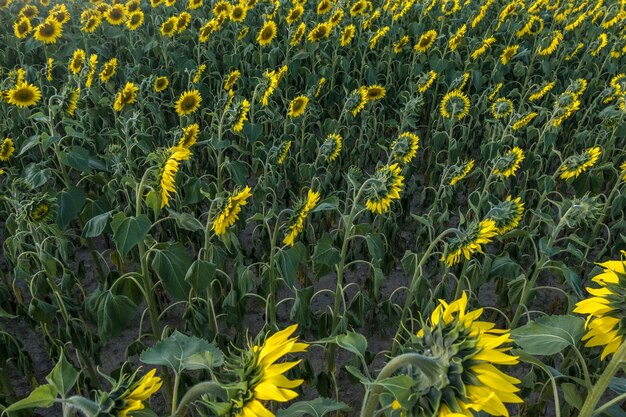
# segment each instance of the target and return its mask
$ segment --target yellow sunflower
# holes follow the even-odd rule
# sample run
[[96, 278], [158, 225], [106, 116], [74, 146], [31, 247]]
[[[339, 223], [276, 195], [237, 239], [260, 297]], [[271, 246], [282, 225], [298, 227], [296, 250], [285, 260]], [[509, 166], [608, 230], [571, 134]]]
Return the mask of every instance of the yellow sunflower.
[[120, 407], [115, 415], [122, 417], [126, 417], [133, 414], [134, 411], [145, 409], [143, 402], [159, 390], [162, 385], [162, 381], [160, 377], [155, 377], [156, 369], [152, 369], [138, 381], [130, 386], [128, 390], [123, 394], [119, 400], [115, 402], [115, 407]]
[[285, 19], [288, 25], [291, 25], [298, 21], [302, 15], [304, 11], [304, 9], [302, 5], [298, 4], [296, 4], [293, 8], [289, 10]]
[[126, 26], [131, 30], [135, 30], [137, 29], [143, 24], [144, 20], [144, 13], [140, 10], [136, 10], [138, 11], [131, 12], [128, 16], [128, 18], [126, 22]]
[[290, 42], [290, 46], [294, 47], [298, 45], [301, 41], [306, 31], [306, 24], [303, 22], [301, 22], [297, 29], [295, 31]]
[[236, 121], [233, 127], [233, 132], [238, 133], [242, 131], [245, 123], [248, 119], [248, 114], [250, 110], [250, 104], [247, 99], [243, 99], [240, 104], [238, 110], [238, 116]]
[[5, 92], [5, 100], [10, 104], [20, 107], [28, 107], [36, 105], [40, 100], [42, 95], [39, 88], [32, 84], [23, 81], [14, 86], [16, 87]]
[[27, 17], [23, 16], [19, 18], [19, 20], [15, 22], [13, 27], [15, 36], [20, 39], [25, 38], [32, 30], [31, 22]]
[[320, 196], [319, 192], [316, 192], [309, 189], [307, 195], [306, 200], [301, 201], [288, 223], [287, 232], [283, 240], [284, 245], [292, 246], [295, 244], [295, 240], [304, 228], [304, 223], [309, 213], [317, 204], [319, 202]]
[[224, 90], [228, 91], [233, 89], [239, 79], [242, 73], [238, 70], [234, 70], [229, 73], [229, 74], [224, 81], [224, 85], [223, 86]]
[[342, 149], [342, 137], [338, 134], [334, 133], [328, 135], [326, 139], [320, 147], [320, 154], [324, 156], [326, 160], [331, 162], [337, 159]]
[[13, 140], [9, 138], [5, 138], [0, 145], [0, 161], [8, 161], [10, 157], [14, 154], [15, 149]]
[[393, 141], [390, 148], [391, 156], [399, 162], [406, 165], [416, 156], [419, 148], [419, 136], [410, 132], [404, 132], [399, 135], [397, 139]]
[[303, 115], [306, 109], [309, 99], [305, 95], [301, 95], [291, 100], [289, 107], [288, 116], [291, 118], [295, 118]]
[[498, 233], [495, 221], [492, 219], [486, 219], [479, 222], [472, 222], [465, 231], [462, 231], [449, 242], [447, 254], [444, 258], [447, 267], [451, 267], [459, 263], [464, 258], [468, 261], [474, 253], [483, 253], [482, 246], [491, 242], [493, 237], [497, 235]]
[[165, 206], [169, 207], [171, 195], [176, 193], [175, 176], [179, 169], [179, 162], [182, 161], [189, 160], [192, 154], [189, 149], [181, 147], [173, 147], [168, 150], [168, 155], [162, 167], [159, 178], [161, 201], [161, 208]]
[[246, 17], [248, 9], [247, 8], [245, 4], [241, 3], [239, 3], [231, 8], [229, 16], [230, 20], [234, 22], [242, 22]]
[[109, 8], [107, 12], [104, 16], [108, 22], [112, 25], [121, 25], [125, 20], [127, 16], [127, 11], [125, 6], [121, 4], [114, 4]]
[[78, 102], [78, 100], [80, 96], [80, 88], [75, 88], [71, 93], [66, 106], [65, 111], [68, 116], [73, 117], [77, 108]]
[[262, 46], [266, 46], [270, 45], [277, 35], [277, 26], [273, 19], [265, 22], [263, 26], [259, 32], [257, 38], [257, 42]]
[[160, 33], [164, 36], [171, 37], [175, 32], [176, 34], [178, 18], [177, 16], [171, 16], [171, 17], [164, 21], [162, 24], [160, 29]]
[[426, 53], [432, 46], [434, 44], [438, 34], [436, 30], [429, 30], [420, 36], [419, 40], [414, 46], [415, 52], [422, 53]]
[[250, 186], [246, 186], [243, 190], [232, 193], [218, 210], [218, 214], [212, 224], [211, 230], [215, 232], [216, 235], [222, 235], [238, 220], [242, 207], [246, 205], [248, 200], [252, 195]]
[[69, 66], [70, 71], [74, 74], [78, 74], [81, 70], [84, 64], [86, 59], [86, 55], [84, 50], [80, 49], [76, 49], [73, 53], [73, 55], [70, 61]]
[[190, 90], [181, 94], [179, 98], [175, 104], [175, 109], [176, 113], [180, 116], [191, 114], [195, 112], [199, 108], [202, 98], [198, 90]]
[[186, 148], [188, 149], [196, 143], [200, 133], [200, 126], [196, 123], [190, 124], [192, 125], [187, 126], [182, 129], [184, 135], [180, 139], [177, 146], [182, 148]]
[[502, 97], [496, 100], [492, 103], [491, 110], [492, 115], [497, 119], [501, 119], [512, 114], [513, 110], [513, 102], [509, 99]]
[[366, 93], [367, 101], [379, 100], [385, 97], [386, 93], [386, 91], [385, 87], [378, 85], [371, 85], [373, 86], [366, 87]]
[[494, 165], [493, 174], [499, 176], [503, 178], [507, 178], [515, 174], [519, 168], [521, 163], [525, 159], [522, 149], [518, 147], [514, 147], [496, 160]]
[[332, 25], [328, 23], [320, 23], [314, 27], [309, 33], [307, 37], [308, 41], [312, 43], [318, 42], [330, 36], [332, 29]]
[[106, 82], [112, 78], [116, 73], [118, 64], [118, 62], [116, 58], [112, 58], [104, 64], [103, 68], [99, 74], [99, 78], [101, 82]]
[[140, 89], [137, 85], [131, 82], [127, 82], [125, 86], [118, 94], [114, 103], [113, 107], [115, 111], [121, 112], [125, 106], [137, 102], [137, 91]]
[[449, 174], [451, 178], [449, 185], [453, 186], [460, 181], [465, 178], [474, 167], [475, 162], [473, 159], [468, 161], [464, 161], [463, 163], [455, 165], [451, 168]]
[[560, 169], [561, 173], [560, 178], [563, 179], [575, 178], [595, 165], [599, 159], [602, 153], [600, 147], [587, 148], [583, 153], [571, 156], [564, 161]]
[[365, 190], [366, 208], [375, 214], [382, 214], [388, 211], [393, 201], [400, 199], [400, 193], [404, 187], [404, 176], [401, 175], [401, 169], [396, 162], [393, 164], [384, 166], [379, 169], [368, 179], [369, 185]]
[[468, 96], [460, 90], [454, 90], [454, 91], [447, 93], [442, 100], [440, 106], [440, 113], [443, 118], [452, 119], [460, 120], [469, 114], [470, 106], [470, 101]]
[[356, 28], [355, 25], [351, 24], [347, 26], [346, 26], [342, 32], [340, 39], [340, 44], [342, 47], [346, 46], [350, 44], [354, 38], [356, 32]]
[[498, 235], [502, 235], [516, 228], [519, 224], [522, 218], [524, 211], [524, 204], [519, 196], [513, 200], [511, 196], [507, 196], [509, 197], [492, 208], [485, 217], [494, 221]]
[[57, 21], [53, 19], [47, 19], [37, 26], [34, 30], [34, 38], [37, 40], [46, 44], [52, 44], [56, 43], [57, 39], [62, 35], [62, 25]]

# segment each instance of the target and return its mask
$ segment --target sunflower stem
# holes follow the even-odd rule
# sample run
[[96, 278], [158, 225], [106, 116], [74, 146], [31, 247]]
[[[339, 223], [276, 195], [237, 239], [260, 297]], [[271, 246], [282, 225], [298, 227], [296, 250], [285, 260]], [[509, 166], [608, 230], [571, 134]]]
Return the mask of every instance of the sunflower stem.
[[613, 377], [622, 365], [626, 357], [626, 343], [623, 342], [617, 351], [616, 351], [611, 360], [585, 400], [578, 417], [590, 417], [610, 405], [606, 404], [595, 411], [595, 407], [601, 398]]
[[188, 407], [192, 401], [204, 394], [210, 394], [216, 397], [223, 396], [227, 393], [219, 384], [214, 381], [204, 381], [193, 386], [187, 391], [174, 411], [171, 417], [181, 417], [185, 415]]

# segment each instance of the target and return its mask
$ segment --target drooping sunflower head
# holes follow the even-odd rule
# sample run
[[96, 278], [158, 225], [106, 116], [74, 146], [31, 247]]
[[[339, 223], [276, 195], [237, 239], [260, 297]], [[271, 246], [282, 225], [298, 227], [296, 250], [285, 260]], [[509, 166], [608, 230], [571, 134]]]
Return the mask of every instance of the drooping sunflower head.
[[346, 26], [342, 32], [340, 39], [340, 44], [342, 47], [346, 46], [350, 44], [354, 38], [356, 32], [356, 28], [353, 24], [349, 24], [351, 25]]
[[563, 179], [575, 178], [596, 164], [602, 152], [599, 146], [586, 149], [583, 153], [573, 155], [566, 159], [563, 163], [560, 169], [561, 173], [560, 178]]
[[446, 94], [441, 101], [440, 110], [441, 116], [448, 119], [460, 120], [469, 114], [470, 106], [470, 101], [468, 96], [463, 91], [455, 90]]
[[307, 38], [309, 42], [313, 43], [321, 41], [321, 40], [329, 37], [331, 33], [332, 29], [332, 25], [329, 23], [323, 22], [325, 23], [320, 23], [313, 28], [309, 33]]
[[276, 23], [272, 20], [267, 20], [264, 24], [259, 33], [257, 37], [257, 42], [262, 46], [266, 46], [270, 45], [277, 35], [277, 27]]
[[34, 29], [34, 38], [37, 40], [46, 44], [54, 44], [61, 35], [62, 33], [62, 25], [57, 20], [48, 18]]
[[512, 122], [513, 123], [511, 127], [513, 131], [519, 130], [525, 127], [537, 117], [538, 113], [534, 111], [524, 115], [522, 114], [518, 114], [514, 115]]
[[241, 212], [243, 206], [247, 205], [247, 201], [252, 195], [250, 186], [246, 186], [243, 190], [235, 190], [226, 198], [221, 201], [221, 206], [216, 210], [217, 215], [214, 221], [211, 229], [219, 236], [225, 234], [228, 229], [237, 221]]
[[388, 211], [393, 201], [400, 199], [400, 193], [404, 187], [404, 177], [398, 164], [393, 164], [384, 166], [379, 169], [367, 180], [368, 186], [365, 190], [366, 207], [373, 213], [382, 214]]
[[46, 195], [35, 199], [28, 204], [26, 211], [28, 215], [28, 219], [34, 223], [47, 223], [51, 221], [53, 217], [54, 213], [56, 209], [56, 201], [52, 198]]
[[305, 200], [299, 200], [287, 224], [287, 228], [283, 242], [286, 246], [293, 246], [297, 237], [304, 229], [304, 223], [310, 211], [314, 209], [320, 200], [320, 193], [309, 189]]
[[294, 32], [291, 39], [290, 44], [292, 47], [296, 46], [300, 43], [304, 36], [306, 32], [306, 23], [302, 22], [301, 22], [297, 29]]
[[137, 102], [137, 92], [139, 91], [139, 87], [135, 84], [131, 82], [127, 82], [123, 89], [119, 92], [114, 103], [114, 110], [121, 112], [126, 106]]
[[399, 135], [397, 139], [392, 142], [390, 152], [391, 150], [391, 156], [397, 161], [403, 164], [408, 164], [416, 155], [419, 148], [419, 136], [410, 132], [404, 132]]
[[497, 119], [501, 119], [512, 114], [514, 106], [513, 107], [513, 102], [509, 99], [502, 97], [500, 97], [493, 102], [491, 108], [491, 112], [493, 116]]
[[494, 165], [493, 174], [505, 178], [507, 178], [512, 175], [515, 175], [525, 157], [522, 149], [518, 147], [514, 147], [496, 159]]
[[423, 94], [425, 92], [432, 86], [435, 81], [437, 77], [437, 73], [431, 69], [430, 71], [421, 74], [417, 81], [417, 86], [419, 93]]
[[245, 123], [248, 119], [248, 115], [250, 110], [250, 102], [246, 99], [238, 101], [230, 108], [230, 113], [232, 118], [233, 126], [232, 128], [233, 132], [238, 133], [242, 131]]
[[474, 415], [473, 411], [481, 411], [489, 415], [509, 416], [505, 403], [523, 403], [522, 399], [515, 394], [520, 390], [517, 386], [521, 381], [504, 373], [493, 365], [514, 365], [518, 363], [518, 358], [507, 353], [512, 348], [507, 345], [512, 341], [509, 330], [496, 329], [494, 323], [478, 320], [483, 312], [482, 308], [471, 311], [467, 310], [468, 301], [467, 294], [463, 293], [460, 298], [450, 303], [441, 300], [423, 327], [404, 348], [404, 352], [414, 352], [433, 359], [441, 373], [440, 383], [427, 387], [414, 407], [416, 415], [448, 417]]
[[10, 104], [20, 107], [28, 107], [36, 105], [41, 99], [41, 90], [36, 86], [21, 80], [13, 89], [6, 91], [5, 96], [5, 100]]
[[234, 70], [229, 73], [229, 74], [224, 81], [224, 82], [223, 86], [224, 90], [228, 91], [232, 90], [239, 79], [242, 73], [238, 70]]
[[106, 82], [112, 78], [116, 73], [118, 64], [118, 62], [116, 58], [112, 58], [104, 64], [103, 68], [99, 74], [99, 78], [101, 82]]
[[503, 65], [507, 65], [517, 54], [519, 50], [520, 46], [518, 45], [512, 45], [507, 47], [506, 47], [503, 51], [500, 57], [500, 60]]
[[583, 79], [584, 78], [579, 78], [574, 81], [567, 87], [566, 92], [569, 93], [573, 94], [574, 96], [579, 97], [583, 94], [586, 89], [588, 84], [587, 80]]
[[159, 185], [161, 204], [161, 208], [166, 206], [169, 207], [171, 196], [176, 193], [176, 186], [175, 177], [178, 172], [180, 162], [188, 160], [192, 157], [192, 152], [187, 148], [177, 146], [168, 149], [164, 152], [158, 154], [160, 170], [157, 178]]
[[456, 164], [451, 167], [449, 171], [450, 182], [449, 185], [453, 186], [460, 181], [465, 178], [474, 167], [475, 162], [472, 158], [472, 160], [467, 160], [459, 164]]
[[338, 134], [334, 133], [328, 135], [322, 144], [320, 145], [319, 152], [327, 161], [334, 161], [339, 155], [341, 151], [343, 144], [342, 137]]
[[292, 145], [292, 141], [283, 141], [278, 147], [276, 151], [278, 165], [282, 165], [287, 157]]
[[198, 123], [194, 123], [190, 125], [183, 128], [182, 131], [183, 134], [178, 143], [178, 147], [189, 148], [196, 143], [200, 133], [200, 128]]
[[626, 333], [626, 328], [623, 324], [626, 313], [626, 267], [626, 261], [622, 260], [609, 261], [599, 264], [604, 270], [592, 279], [599, 287], [595, 288], [586, 288], [590, 296], [584, 300], [578, 302], [573, 312], [588, 315], [585, 327], [587, 331], [581, 340], [586, 341], [586, 347], [602, 347], [601, 360], [616, 352], [625, 339]]
[[165, 76], [160, 76], [155, 79], [153, 87], [155, 92], [159, 93], [163, 91], [167, 88], [169, 84], [169, 79]]
[[8, 161], [10, 157], [14, 154], [15, 149], [13, 140], [9, 138], [5, 138], [0, 144], [0, 161]]
[[202, 98], [198, 90], [190, 90], [182, 93], [178, 99], [175, 104], [175, 109], [176, 113], [180, 116], [191, 114], [195, 112], [199, 108]]
[[519, 196], [513, 200], [511, 196], [508, 196], [507, 199], [494, 206], [487, 214], [485, 218], [494, 220], [496, 226], [496, 230], [499, 235], [503, 235], [509, 231], [515, 229], [519, 224], [522, 218], [524, 211], [524, 204]]
[[496, 223], [493, 219], [486, 219], [479, 222], [474, 222], [470, 223], [466, 230], [459, 231], [457, 235], [450, 240], [448, 247], [447, 253], [442, 260], [445, 260], [446, 266], [451, 267], [459, 263], [464, 258], [468, 261], [474, 253], [483, 253], [483, 246], [491, 242], [493, 237], [498, 234]]
[[141, 410], [145, 408], [143, 403], [160, 389], [162, 385], [162, 381], [160, 377], [155, 376], [157, 369], [153, 369], [135, 382], [137, 371], [130, 375], [123, 375], [109, 393], [100, 393], [96, 396], [100, 406], [100, 412], [103, 414], [122, 417], [126, 417], [132, 414], [132, 412]]
[[80, 88], [78, 87], [70, 91], [69, 98], [67, 98], [65, 107], [65, 111], [68, 116], [73, 117], [77, 108], [78, 105], [78, 101], [80, 97]]

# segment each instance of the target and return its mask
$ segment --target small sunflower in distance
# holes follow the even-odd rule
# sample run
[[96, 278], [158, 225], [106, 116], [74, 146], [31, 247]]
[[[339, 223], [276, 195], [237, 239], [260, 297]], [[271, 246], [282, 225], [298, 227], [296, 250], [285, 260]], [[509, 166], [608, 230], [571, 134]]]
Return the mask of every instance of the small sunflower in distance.
[[327, 161], [332, 161], [336, 160], [340, 153], [343, 146], [343, 142], [342, 137], [338, 134], [334, 133], [328, 135], [326, 139], [320, 147], [320, 154], [324, 156]]
[[70, 61], [69, 66], [70, 71], [74, 74], [78, 74], [81, 70], [84, 64], [86, 59], [86, 55], [84, 50], [80, 49], [76, 49], [73, 53], [73, 55]]
[[291, 100], [289, 107], [288, 116], [291, 118], [295, 118], [303, 115], [306, 109], [307, 105], [309, 101], [308, 97], [304, 96], [305, 95], [301, 95]]
[[415, 157], [419, 148], [419, 136], [410, 132], [403, 132], [398, 137], [391, 145], [391, 156], [397, 161], [407, 165]]
[[200, 133], [200, 126], [196, 123], [194, 123], [188, 126], [187, 126], [182, 129], [184, 135], [180, 139], [178, 143], [178, 147], [186, 148], [188, 149], [196, 143]]
[[160, 76], [155, 79], [153, 87], [155, 92], [159, 93], [163, 91], [167, 88], [169, 84], [169, 79], [165, 76]]
[[14, 33], [17, 38], [22, 39], [26, 37], [32, 30], [31, 22], [27, 17], [23, 16], [15, 22], [13, 27], [14, 29]]
[[492, 103], [491, 110], [492, 115], [497, 119], [501, 119], [512, 114], [513, 110], [513, 102], [506, 98], [502, 97], [497, 99]]
[[167, 152], [166, 157], [158, 177], [159, 179], [161, 202], [161, 208], [165, 206], [169, 207], [171, 195], [176, 193], [175, 176], [179, 169], [179, 163], [190, 159], [192, 154], [189, 149], [181, 147], [172, 147]]
[[32, 84], [22, 81], [17, 84], [14, 88], [9, 90], [4, 93], [4, 98], [9, 104], [21, 107], [28, 107], [36, 105], [40, 101], [42, 96], [39, 88]]
[[175, 104], [175, 109], [176, 113], [180, 116], [191, 114], [195, 112], [199, 108], [202, 98], [198, 90], [190, 90], [181, 94], [179, 98]]
[[497, 158], [494, 164], [493, 174], [500, 177], [504, 178], [508, 178], [510, 176], [515, 175], [525, 157], [522, 149], [518, 147], [513, 148]]
[[237, 369], [242, 383], [246, 390], [240, 390], [236, 396], [230, 398], [231, 406], [231, 415], [250, 417], [254, 416], [265, 417], [275, 417], [273, 413], [265, 407], [264, 403], [268, 401], [287, 402], [297, 397], [298, 393], [293, 390], [303, 383], [303, 379], [290, 380], [283, 374], [299, 364], [301, 360], [279, 363], [275, 363], [287, 354], [305, 352], [309, 345], [298, 341], [296, 337], [291, 337], [297, 329], [297, 323], [266, 338], [263, 343], [251, 346], [241, 354], [241, 358], [233, 359], [232, 369]]
[[99, 74], [99, 78], [102, 83], [106, 82], [109, 80], [116, 74], [117, 70], [118, 62], [116, 58], [112, 58], [104, 64], [103, 68]]
[[616, 352], [625, 339], [626, 329], [622, 324], [626, 315], [626, 307], [624, 303], [626, 296], [626, 262], [622, 260], [609, 261], [599, 264], [603, 268], [603, 272], [595, 276], [592, 281], [599, 285], [599, 288], [586, 288], [591, 295], [590, 297], [577, 303], [573, 312], [588, 315], [585, 327], [587, 331], [581, 340], [586, 341], [586, 347], [604, 346], [601, 355], [601, 360]]
[[460, 181], [465, 178], [474, 167], [475, 162], [474, 160], [470, 160], [464, 162], [460, 164], [457, 164], [452, 167], [449, 172], [451, 179], [449, 185], [453, 186]]
[[137, 102], [137, 91], [140, 89], [137, 85], [131, 82], [127, 82], [125, 86], [118, 94], [115, 101], [113, 106], [114, 110], [120, 112], [128, 105], [133, 104]]
[[355, 25], [351, 24], [347, 26], [346, 26], [342, 32], [340, 39], [340, 44], [342, 47], [346, 46], [350, 44], [354, 38], [356, 32], [356, 28]]
[[[450, 303], [440, 299], [429, 320], [410, 341], [410, 345], [403, 350], [406, 353], [413, 352], [429, 357], [440, 364], [441, 383], [427, 389], [415, 403], [412, 415], [423, 415], [445, 417], [472, 417], [479, 411], [486, 415], [509, 416], [505, 403], [523, 403], [522, 399], [514, 393], [521, 391], [517, 386], [521, 381], [504, 373], [494, 365], [515, 365], [519, 362], [517, 357], [509, 354], [511, 339], [509, 330], [495, 328], [495, 324], [487, 321], [478, 321], [484, 309], [468, 311], [468, 298], [465, 291], [460, 298]], [[429, 401], [435, 397], [439, 401]]]
[[310, 211], [313, 210], [318, 203], [320, 198], [320, 193], [309, 189], [307, 195], [306, 200], [300, 202], [297, 208], [295, 209], [293, 214], [288, 223], [287, 232], [283, 240], [283, 243], [288, 246], [292, 246], [295, 244], [295, 240], [304, 228], [304, 223]]
[[564, 161], [560, 169], [561, 173], [559, 178], [566, 179], [575, 178], [596, 164], [601, 154], [601, 149], [598, 147], [587, 148], [583, 153], [571, 156]]
[[426, 73], [424, 73], [419, 77], [417, 81], [417, 85], [419, 93], [423, 94], [432, 86], [435, 81], [437, 77], [437, 72], [431, 70]]
[[273, 19], [265, 22], [259, 33], [257, 37], [257, 42], [262, 46], [266, 46], [270, 45], [277, 35], [277, 26]]
[[384, 166], [379, 169], [367, 180], [369, 185], [365, 190], [366, 208], [375, 214], [382, 214], [388, 211], [393, 201], [400, 199], [400, 193], [404, 186], [404, 176], [401, 175], [401, 169], [396, 162], [393, 164]]
[[161, 26], [160, 31], [163, 37], [164, 36], [169, 37], [173, 36], [174, 33], [176, 33], [177, 27], [178, 17], [176, 16], [171, 16], [171, 17], [164, 21]]
[[45, 44], [52, 44], [56, 43], [58, 38], [62, 35], [62, 25], [57, 20], [51, 19], [47, 19], [37, 26], [34, 30], [34, 38], [39, 41]]
[[312, 29], [309, 33], [307, 37], [308, 41], [312, 43], [318, 42], [330, 36], [332, 29], [332, 25], [329, 23], [320, 23]]
[[378, 85], [371, 85], [373, 86], [366, 87], [366, 93], [367, 101], [379, 100], [385, 97], [386, 93], [386, 91], [385, 87]]
[[9, 138], [5, 138], [0, 145], [0, 161], [8, 161], [11, 156], [13, 155], [15, 150], [13, 140]]
[[511, 127], [513, 131], [516, 131], [521, 129], [525, 127], [531, 122], [538, 116], [538, 112], [531, 112], [525, 115], [516, 115], [513, 120], [513, 123]]
[[237, 119], [233, 127], [233, 132], [238, 133], [242, 131], [245, 123], [248, 119], [248, 114], [250, 110], [250, 104], [247, 99], [243, 99], [240, 103], [238, 107], [237, 114]]
[[282, 165], [287, 157], [292, 145], [292, 141], [287, 141], [282, 143], [281, 143], [277, 150], [277, 161], [278, 165]]
[[509, 231], [515, 229], [519, 224], [522, 218], [524, 211], [524, 204], [519, 196], [513, 200], [511, 196], [508, 196], [506, 200], [491, 208], [485, 218], [494, 220], [496, 226], [496, 230], [499, 235], [503, 235]]
[[434, 44], [438, 34], [436, 30], [429, 30], [420, 36], [419, 40], [414, 46], [414, 51], [420, 53], [426, 53], [432, 46]]
[[238, 70], [233, 70], [226, 78], [224, 81], [223, 89], [227, 91], [232, 90], [241, 76], [241, 72]]
[[442, 117], [449, 119], [461, 120], [462, 119], [469, 114], [470, 106], [470, 101], [467, 95], [461, 91], [455, 89], [454, 91], [447, 93], [443, 98], [440, 105], [440, 113]]
[[243, 206], [247, 205], [247, 201], [251, 196], [251, 188], [247, 186], [242, 190], [233, 192], [223, 203], [217, 212], [218, 214], [213, 222], [211, 230], [213, 230], [218, 236], [226, 233], [228, 229], [237, 221], [241, 212]]
[[468, 261], [474, 253], [483, 253], [482, 246], [491, 242], [493, 237], [498, 234], [496, 223], [493, 219], [486, 219], [479, 222], [474, 222], [469, 225], [467, 230], [461, 231], [456, 237], [452, 238], [449, 244], [447, 254], [444, 258], [447, 267], [451, 267], [459, 263], [464, 258]]

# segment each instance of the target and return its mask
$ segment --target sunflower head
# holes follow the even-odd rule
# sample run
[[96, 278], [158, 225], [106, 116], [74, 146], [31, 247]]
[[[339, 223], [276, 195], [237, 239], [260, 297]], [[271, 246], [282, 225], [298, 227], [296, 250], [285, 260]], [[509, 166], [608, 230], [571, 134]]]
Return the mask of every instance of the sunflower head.
[[27, 209], [28, 219], [34, 223], [47, 223], [51, 221], [53, 217], [54, 213], [56, 209], [56, 201], [52, 198], [46, 195], [36, 199], [29, 203]]
[[247, 186], [243, 189], [236, 189], [226, 198], [221, 200], [221, 203], [217, 210], [217, 215], [213, 222], [211, 230], [215, 231], [215, 234], [219, 236], [225, 234], [229, 227], [231, 227], [238, 219], [243, 206], [247, 204], [247, 200], [252, 196], [251, 187]]
[[229, 16], [230, 20], [234, 22], [240, 22], [244, 20], [245, 20], [247, 13], [248, 10], [245, 4], [241, 3], [238, 4], [233, 6], [232, 5]]
[[581, 198], [574, 198], [571, 202], [569, 208], [564, 215], [563, 220], [567, 226], [573, 229], [575, 228], [592, 225], [593, 223], [597, 221], [601, 214], [602, 210], [601, 204], [599, 202], [597, 197], [590, 197], [586, 195]]
[[404, 177], [398, 164], [393, 164], [384, 166], [379, 169], [367, 180], [368, 184], [364, 193], [366, 201], [366, 207], [373, 213], [382, 214], [388, 211], [393, 201], [400, 199], [400, 193], [404, 187]]
[[435, 81], [437, 77], [437, 73], [432, 70], [421, 74], [417, 81], [418, 92], [422, 94], [428, 90], [432, 85]]
[[300, 199], [297, 203], [295, 208], [287, 224], [287, 229], [283, 241], [284, 245], [293, 246], [297, 237], [304, 229], [304, 223], [310, 211], [313, 210], [320, 200], [320, 193], [309, 189], [307, 193], [306, 199]]
[[229, 73], [229, 75], [225, 78], [223, 88], [227, 91], [232, 90], [241, 76], [241, 72], [238, 70], [233, 70], [233, 71]]
[[519, 224], [522, 218], [524, 210], [524, 203], [522, 202], [520, 197], [513, 199], [509, 195], [506, 200], [503, 201], [491, 208], [486, 217], [487, 219], [491, 219], [495, 221], [496, 230], [499, 235], [503, 235], [509, 231], [515, 229]]
[[332, 24], [325, 22], [324, 23], [320, 23], [313, 28], [309, 33], [307, 39], [312, 43], [318, 42], [330, 36], [332, 29]]
[[292, 100], [289, 106], [288, 116], [291, 118], [295, 118], [303, 115], [306, 109], [309, 100], [307, 96], [302, 95], [297, 97]]
[[443, 259], [449, 268], [459, 263], [464, 258], [468, 261], [474, 253], [483, 253], [483, 245], [490, 243], [493, 237], [498, 234], [496, 223], [493, 219], [486, 219], [479, 222], [470, 223], [466, 230], [459, 231], [457, 235], [450, 240], [447, 253]]
[[200, 129], [199, 124], [195, 123], [190, 125], [183, 128], [182, 131], [182, 136], [179, 141], [178, 146], [180, 147], [189, 148], [196, 143], [200, 133]]
[[216, 2], [214, 7], [213, 7], [212, 11], [215, 16], [222, 16], [228, 17], [230, 14], [233, 6], [228, 2], [223, 0]]
[[169, 84], [169, 79], [165, 76], [160, 76], [155, 79], [154, 84], [154, 91], [158, 93], [162, 92], [163, 91], [167, 88]]
[[278, 165], [282, 165], [287, 157], [290, 149], [292, 145], [292, 141], [285, 141], [280, 144], [276, 150], [277, 160]]
[[523, 402], [515, 393], [520, 390], [517, 386], [521, 381], [502, 372], [493, 365], [514, 365], [518, 363], [517, 357], [509, 355], [510, 331], [497, 329], [494, 323], [478, 320], [483, 312], [482, 308], [471, 311], [467, 310], [468, 299], [464, 292], [460, 298], [450, 303], [441, 299], [429, 319], [403, 349], [405, 353], [417, 353], [427, 358], [432, 358], [439, 371], [438, 382], [417, 393], [419, 399], [410, 405], [415, 415], [426, 416], [469, 416], [480, 411], [490, 415], [509, 416], [505, 403], [519, 403]]
[[338, 134], [334, 133], [328, 135], [326, 139], [320, 146], [319, 153], [328, 161], [334, 161], [338, 156], [342, 148], [342, 137]]
[[373, 85], [366, 88], [366, 96], [368, 101], [379, 100], [385, 97], [386, 93], [386, 91], [385, 87], [378, 85]]
[[266, 46], [270, 45], [277, 35], [277, 27], [276, 23], [272, 20], [267, 20], [264, 24], [259, 33], [257, 37], [257, 42], [262, 46]]
[[460, 181], [465, 178], [474, 167], [475, 161], [473, 160], [467, 160], [459, 164], [456, 164], [451, 167], [449, 171], [450, 182], [449, 185], [453, 186]]
[[62, 25], [58, 21], [54, 19], [48, 18], [34, 29], [34, 38], [39, 41], [45, 44], [54, 44], [61, 35], [62, 33]]
[[9, 138], [5, 138], [0, 144], [0, 161], [8, 161], [10, 157], [14, 154], [15, 149], [13, 140]]
[[199, 108], [202, 98], [198, 90], [191, 90], [185, 92], [181, 94], [179, 98], [175, 104], [175, 109], [176, 113], [180, 116], [191, 114], [195, 112]]
[[127, 27], [131, 30], [135, 30], [137, 29], [143, 24], [144, 20], [144, 14], [141, 10], [137, 10], [130, 13], [126, 22]]
[[125, 20], [127, 16], [128, 12], [125, 5], [119, 4], [113, 4], [108, 10], [105, 15], [106, 20], [112, 25], [121, 25]]
[[460, 90], [455, 90], [446, 94], [441, 101], [440, 110], [441, 116], [448, 119], [460, 120], [469, 114], [470, 106], [470, 101], [468, 96]]
[[499, 157], [495, 160], [493, 174], [504, 178], [508, 178], [510, 176], [515, 174], [519, 168], [521, 163], [525, 159], [522, 149], [518, 147], [514, 147], [514, 148], [508, 151]]
[[434, 44], [438, 34], [435, 30], [429, 30], [420, 36], [419, 40], [414, 46], [415, 52], [422, 53], [426, 53], [430, 48]]
[[392, 157], [397, 161], [403, 164], [408, 164], [416, 155], [419, 148], [419, 136], [410, 132], [403, 132], [398, 137], [391, 145], [391, 149], [390, 149]]
[[351, 25], [346, 26], [342, 32], [340, 39], [340, 44], [342, 47], [346, 46], [350, 44], [354, 38], [356, 32], [356, 28], [353, 24], [349, 24]]
[[20, 10], [19, 15], [25, 17], [29, 19], [32, 19], [38, 16], [39, 12], [37, 6], [33, 5], [26, 5]]
[[123, 110], [126, 106], [137, 102], [137, 92], [139, 91], [139, 87], [135, 84], [131, 82], [127, 82], [123, 89], [119, 92], [114, 103], [114, 110], [119, 112]]
[[497, 119], [501, 119], [512, 114], [513, 110], [513, 102], [506, 98], [502, 97], [497, 99], [492, 103], [491, 110], [492, 115]]
[[136, 381], [137, 371], [130, 375], [124, 373], [108, 393], [102, 392], [97, 392], [96, 399], [99, 405], [100, 411], [103, 415], [112, 415], [122, 417], [126, 417], [132, 414], [132, 412], [141, 410], [145, 408], [143, 403], [161, 388], [162, 382], [160, 377], [155, 376], [156, 369], [153, 369]]
[[32, 84], [30, 84], [25, 81], [21, 81], [12, 89], [8, 90], [5, 94], [5, 100], [10, 104], [20, 107], [29, 107], [37, 104], [41, 98], [41, 92], [39, 88]]
[[602, 148], [598, 147], [587, 148], [583, 153], [573, 155], [566, 159], [563, 163], [560, 170], [561, 172], [560, 178], [564, 179], [575, 178], [596, 164], [600, 157]]
[[22, 15], [14, 24], [14, 33], [17, 38], [22, 39], [26, 37], [30, 33], [32, 29], [30, 19]]

